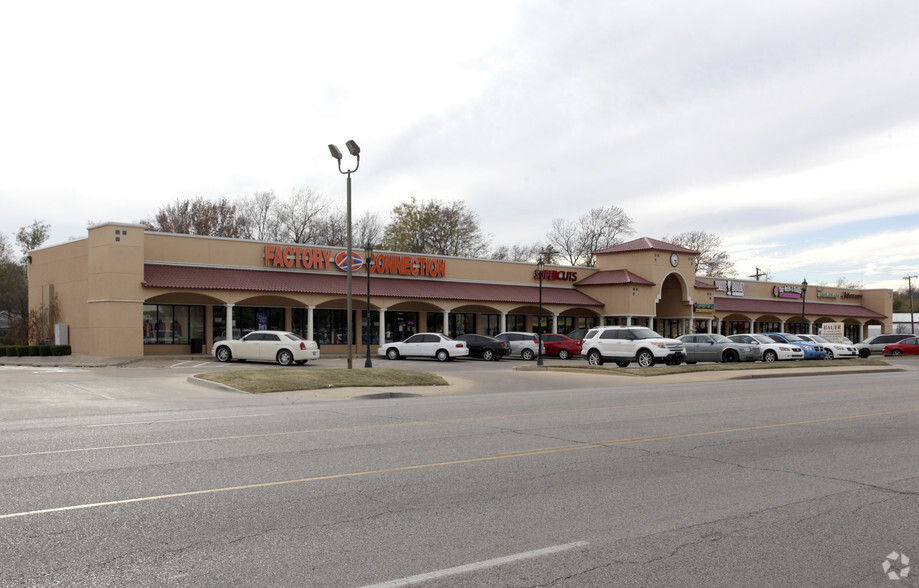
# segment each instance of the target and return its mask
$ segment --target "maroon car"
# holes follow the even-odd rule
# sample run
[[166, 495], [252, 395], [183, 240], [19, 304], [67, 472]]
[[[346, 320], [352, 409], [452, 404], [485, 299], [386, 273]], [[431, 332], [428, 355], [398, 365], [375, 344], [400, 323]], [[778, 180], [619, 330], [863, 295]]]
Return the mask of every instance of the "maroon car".
[[883, 350], [883, 355], [886, 356], [892, 355], [896, 356], [903, 355], [919, 355], [919, 338], [908, 338], [896, 343], [886, 345]]
[[545, 351], [543, 352], [547, 356], [556, 356], [562, 359], [567, 359], [581, 353], [581, 341], [572, 339], [566, 335], [556, 334], [543, 334], [542, 339]]

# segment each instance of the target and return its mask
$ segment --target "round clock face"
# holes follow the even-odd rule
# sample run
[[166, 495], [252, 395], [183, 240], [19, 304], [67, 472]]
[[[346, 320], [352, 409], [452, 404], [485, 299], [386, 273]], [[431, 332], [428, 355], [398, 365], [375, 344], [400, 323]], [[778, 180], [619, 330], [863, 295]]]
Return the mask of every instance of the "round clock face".
[[679, 262], [679, 258], [677, 254], [673, 253], [670, 257], [670, 262], [673, 267], [677, 266]]

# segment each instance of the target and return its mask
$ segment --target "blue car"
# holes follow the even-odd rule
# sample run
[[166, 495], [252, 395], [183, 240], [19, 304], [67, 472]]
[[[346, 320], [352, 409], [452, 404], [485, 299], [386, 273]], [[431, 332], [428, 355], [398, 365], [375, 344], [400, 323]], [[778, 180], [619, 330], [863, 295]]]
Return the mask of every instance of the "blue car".
[[804, 340], [796, 335], [788, 333], [765, 333], [766, 336], [779, 343], [791, 344], [804, 350], [804, 359], [828, 359], [827, 353], [822, 345]]

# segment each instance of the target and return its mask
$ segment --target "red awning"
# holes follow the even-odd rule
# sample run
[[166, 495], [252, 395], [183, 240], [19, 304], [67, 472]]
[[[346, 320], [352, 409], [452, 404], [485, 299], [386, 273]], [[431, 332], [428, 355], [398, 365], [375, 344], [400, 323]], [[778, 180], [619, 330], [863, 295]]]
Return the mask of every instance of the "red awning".
[[[224, 290], [279, 293], [302, 293], [347, 296], [347, 278], [345, 274], [335, 274], [169, 265], [146, 263], [144, 271], [143, 287], [170, 289], [199, 290]], [[537, 285], [509, 285], [453, 281], [394, 278], [374, 275], [371, 279], [371, 292], [373, 296], [379, 296], [423, 300], [428, 299], [537, 304], [539, 300], [539, 289]], [[597, 307], [603, 304], [576, 289], [542, 286], [542, 300], [544, 304]], [[359, 295], [366, 292], [366, 276], [355, 273], [352, 279], [352, 295]]]
[[[747, 314], [800, 314], [802, 310], [802, 304], [800, 300], [796, 301], [749, 299], [734, 297], [715, 297], [714, 302], [718, 313], [735, 312]], [[811, 316], [818, 315], [836, 317], [859, 318], [887, 318], [886, 316], [858, 305], [836, 304], [816, 302], [805, 302], [804, 309], [807, 315]]]

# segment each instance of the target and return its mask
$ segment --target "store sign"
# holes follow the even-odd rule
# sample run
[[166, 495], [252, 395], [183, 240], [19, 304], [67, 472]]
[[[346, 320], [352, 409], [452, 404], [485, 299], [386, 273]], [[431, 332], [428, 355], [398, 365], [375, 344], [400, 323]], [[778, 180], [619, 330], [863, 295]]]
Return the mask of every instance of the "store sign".
[[802, 288], [799, 286], [775, 286], [773, 289], [773, 296], [780, 298], [787, 298], [800, 299], [802, 296]]
[[539, 269], [534, 270], [533, 277], [535, 279], [540, 279], [540, 273], [542, 280], [549, 281], [577, 281], [577, 272], [549, 270], [543, 270], [541, 273]]
[[858, 293], [846, 292], [844, 292], [842, 296], [843, 298], [858, 299], [862, 298], [862, 294]]
[[[317, 269], [326, 270], [335, 267], [343, 271], [348, 270], [348, 254], [343, 251], [335, 254], [332, 250], [279, 245], [265, 245], [264, 264], [268, 267], [296, 269]], [[373, 254], [368, 265], [372, 273], [395, 275], [406, 275], [422, 277], [444, 277], [446, 273], [446, 262], [442, 259], [411, 255], [387, 254]], [[352, 272], [362, 268], [365, 262], [363, 256], [357, 252], [352, 252], [351, 265]]]
[[730, 296], [744, 296], [744, 282], [737, 282], [730, 280], [714, 280], [716, 290], [723, 292]]
[[843, 343], [844, 339], [844, 323], [823, 323], [820, 329], [820, 335], [830, 341], [836, 343]]
[[716, 310], [716, 304], [709, 304], [695, 303], [694, 306], [694, 312], [702, 314], [714, 314]]
[[824, 288], [819, 288], [818, 286], [817, 291], [817, 298], [839, 298], [840, 295], [838, 293], [826, 292]]

